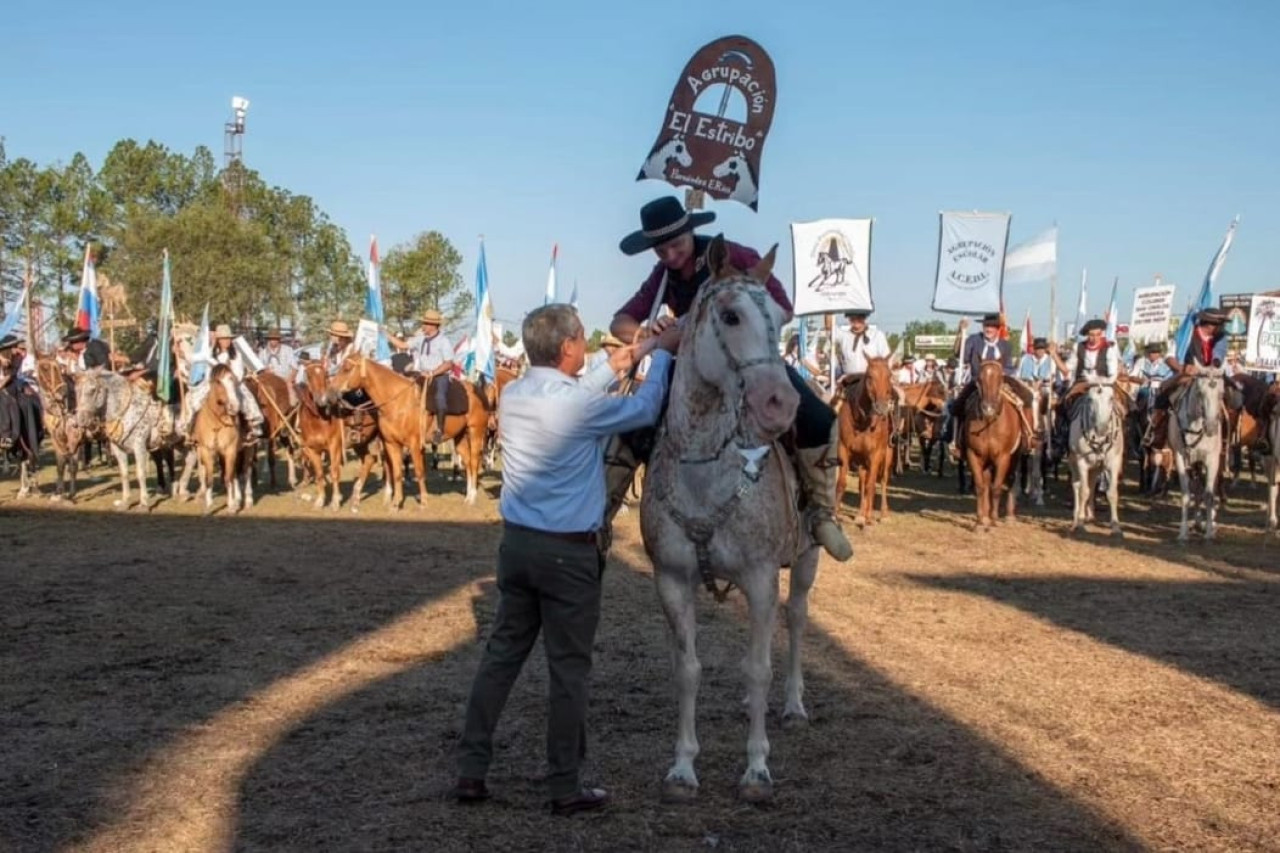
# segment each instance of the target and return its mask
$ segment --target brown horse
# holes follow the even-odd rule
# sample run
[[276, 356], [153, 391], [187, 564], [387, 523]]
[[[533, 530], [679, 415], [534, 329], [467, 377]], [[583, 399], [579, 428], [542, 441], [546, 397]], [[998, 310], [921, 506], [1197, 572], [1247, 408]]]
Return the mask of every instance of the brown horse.
[[[945, 386], [937, 378], [930, 381], [904, 386], [904, 406], [909, 433], [917, 439], [921, 456], [922, 470], [929, 473], [935, 449], [941, 449], [942, 421], [947, 399]], [[938, 452], [938, 476], [943, 476], [945, 453]], [[907, 452], [907, 441], [903, 440], [903, 453]]]
[[265, 446], [269, 480], [272, 489], [277, 488], [276, 463], [277, 447], [285, 449], [284, 457], [287, 463], [289, 488], [297, 488], [297, 476], [293, 448], [298, 437], [291, 429], [290, 419], [292, 415], [287, 381], [276, 374], [266, 371], [255, 374], [246, 376], [244, 382], [254, 395], [265, 420], [266, 432]]
[[963, 435], [968, 466], [974, 481], [979, 525], [988, 530], [993, 522], [999, 523], [999, 493], [1004, 490], [1007, 496], [1006, 518], [1011, 521], [1015, 520], [1016, 490], [1010, 487], [1014, 458], [1022, 449], [1022, 424], [1020, 414], [1004, 389], [1004, 374], [1000, 361], [982, 361], [976, 379], [976, 389], [967, 402]]
[[[340, 507], [342, 499], [340, 489], [343, 454], [343, 421], [335, 405], [330, 404], [327, 369], [319, 362], [308, 362], [304, 370], [306, 385], [298, 391], [300, 400], [297, 421], [303, 457], [311, 469], [317, 489], [317, 509], [328, 507], [335, 511]], [[326, 479], [325, 466], [325, 453], [328, 458], [328, 474]], [[331, 487], [332, 499], [327, 498]]]
[[[452, 380], [460, 382], [466, 393], [468, 406], [465, 414], [446, 416], [443, 433], [444, 441], [452, 441], [456, 458], [460, 457], [466, 477], [466, 504], [475, 505], [479, 489], [479, 479], [484, 459], [486, 435], [491, 415], [484, 393], [474, 384], [464, 380]], [[496, 407], [492, 414], [496, 424]], [[434, 423], [434, 414], [430, 418]]]
[[517, 370], [505, 365], [497, 366], [494, 381], [489, 381], [482, 376], [481, 394], [488, 412], [483, 452], [484, 465], [487, 470], [494, 470], [500, 448], [498, 438], [498, 402], [505, 387], [520, 375]]
[[253, 505], [252, 485], [245, 447], [245, 434], [241, 422], [239, 402], [234, 387], [234, 376], [228, 367], [220, 364], [215, 366], [209, 377], [210, 389], [194, 421], [192, 435], [201, 463], [200, 480], [205, 499], [205, 514], [211, 513], [213, 508], [212, 485], [215, 463], [221, 463], [228, 510], [234, 513]]
[[840, 467], [837, 484], [837, 505], [843, 500], [848, 473], [852, 464], [857, 466], [861, 493], [857, 523], [859, 527], [873, 522], [873, 508], [877, 484], [881, 487], [881, 520], [889, 515], [888, 486], [892, 458], [890, 441], [892, 408], [894, 396], [888, 360], [884, 358], [868, 359], [867, 370], [861, 381], [845, 390], [845, 403], [838, 414], [840, 439], [839, 455]]
[[55, 450], [56, 474], [55, 500], [60, 500], [64, 494], [64, 475], [66, 479], [66, 497], [73, 502], [76, 496], [76, 481], [79, 464], [79, 450], [84, 437], [77, 421], [71, 393], [72, 384], [59, 363], [54, 358], [38, 358], [37, 363], [37, 379], [41, 392], [45, 428]]

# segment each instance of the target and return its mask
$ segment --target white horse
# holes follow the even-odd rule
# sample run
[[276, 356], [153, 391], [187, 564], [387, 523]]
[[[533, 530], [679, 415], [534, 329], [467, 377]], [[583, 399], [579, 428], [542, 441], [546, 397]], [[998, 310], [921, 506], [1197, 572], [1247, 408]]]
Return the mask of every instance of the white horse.
[[1280, 411], [1273, 411], [1268, 431], [1268, 436], [1270, 444], [1270, 452], [1266, 458], [1266, 478], [1268, 493], [1268, 512], [1267, 531], [1273, 533], [1280, 533], [1280, 527], [1277, 516], [1277, 504], [1280, 493]]
[[657, 591], [670, 628], [679, 710], [675, 760], [664, 780], [664, 800], [692, 800], [697, 793], [695, 711], [701, 668], [696, 649], [695, 597], [700, 583], [721, 599], [728, 592], [715, 586], [718, 578], [744, 590], [750, 613], [750, 641], [743, 665], [750, 722], [746, 770], [740, 781], [740, 794], [748, 801], [766, 801], [772, 794], [765, 723], [780, 567], [791, 566], [788, 620], [790, 643], [784, 721], [797, 724], [808, 720], [802, 699], [801, 642], [807, 618], [807, 596], [816, 576], [818, 553], [797, 510], [797, 475], [777, 440], [792, 425], [799, 398], [789, 381], [776, 345], [782, 312], [763, 289], [774, 262], [776, 247], [753, 269], [745, 273], [730, 268], [722, 236], [715, 237], [707, 253], [712, 278], [700, 290], [689, 312], [670, 391], [669, 407], [647, 466], [641, 502], [641, 529], [647, 553], [654, 564]]
[[736, 178], [736, 184], [728, 197], [732, 200], [738, 201], [749, 206], [754, 205], [758, 197], [758, 189], [747, 159], [740, 151], [736, 151], [733, 155], [721, 163], [714, 167], [712, 175], [717, 178], [725, 178], [732, 177]]
[[693, 161], [688, 149], [683, 135], [676, 135], [654, 151], [646, 161], [639, 176], [648, 179], [664, 179], [668, 162], [673, 159], [683, 168], [691, 167]]
[[1116, 410], [1114, 386], [1109, 384], [1091, 384], [1086, 392], [1075, 402], [1069, 426], [1069, 463], [1073, 484], [1074, 506], [1072, 531], [1082, 531], [1086, 523], [1094, 519], [1094, 501], [1095, 485], [1100, 474], [1106, 476], [1106, 488], [1110, 511], [1110, 531], [1113, 536], [1123, 536], [1118, 517], [1118, 494], [1124, 460], [1123, 418]]
[[1215, 495], [1223, 445], [1222, 422], [1224, 387], [1224, 375], [1222, 369], [1201, 367], [1173, 405], [1173, 416], [1168, 419], [1168, 443], [1174, 457], [1182, 491], [1181, 518], [1178, 541], [1188, 541], [1188, 512], [1194, 501], [1198, 521], [1203, 518], [1205, 540], [1213, 540], [1216, 530], [1216, 502]]
[[122, 497], [115, 505], [123, 510], [131, 506], [129, 484], [128, 457], [132, 452], [141, 495], [139, 509], [149, 511], [151, 506], [146, 480], [150, 451], [172, 440], [172, 426], [169, 422], [167, 407], [120, 375], [96, 368], [76, 375], [77, 422], [83, 433], [90, 435], [102, 430], [109, 441], [120, 470]]

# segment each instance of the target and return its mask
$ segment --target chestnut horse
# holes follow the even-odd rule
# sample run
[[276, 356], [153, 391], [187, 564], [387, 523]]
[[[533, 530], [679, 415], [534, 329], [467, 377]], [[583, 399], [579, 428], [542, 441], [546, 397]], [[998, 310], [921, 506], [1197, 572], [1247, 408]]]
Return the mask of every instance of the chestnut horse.
[[979, 525], [988, 530], [993, 522], [999, 523], [999, 499], [1002, 489], [1007, 493], [1006, 517], [1011, 521], [1015, 520], [1016, 490], [1009, 486], [1015, 458], [1022, 449], [1022, 424], [1020, 414], [1004, 388], [1004, 374], [1001, 362], [990, 360], [981, 362], [976, 379], [976, 388], [967, 401], [963, 434], [968, 467], [974, 480]]
[[845, 403], [838, 414], [840, 441], [838, 453], [840, 464], [836, 493], [838, 506], [843, 500], [850, 466], [857, 465], [861, 496], [856, 524], [860, 527], [873, 522], [873, 506], [878, 484], [881, 498], [881, 520], [889, 515], [888, 498], [888, 484], [892, 459], [892, 451], [890, 442], [892, 409], [894, 396], [888, 360], [884, 358], [870, 358], [863, 378], [845, 391]]
[[[307, 385], [299, 389], [298, 429], [301, 439], [301, 452], [313, 475], [317, 489], [316, 509], [329, 508], [336, 511], [340, 507], [342, 499], [340, 488], [343, 453], [343, 423], [340, 412], [330, 401], [327, 370], [321, 362], [308, 362], [304, 370]], [[325, 473], [325, 453], [328, 457], [328, 477]], [[327, 498], [331, 487], [332, 499]]]
[[276, 466], [276, 447], [284, 448], [290, 488], [297, 488], [298, 483], [294, 456], [292, 450], [297, 441], [297, 436], [290, 428], [290, 399], [287, 381], [276, 374], [267, 371], [245, 376], [244, 383], [253, 393], [265, 420], [266, 432], [265, 448], [270, 487], [277, 488]]

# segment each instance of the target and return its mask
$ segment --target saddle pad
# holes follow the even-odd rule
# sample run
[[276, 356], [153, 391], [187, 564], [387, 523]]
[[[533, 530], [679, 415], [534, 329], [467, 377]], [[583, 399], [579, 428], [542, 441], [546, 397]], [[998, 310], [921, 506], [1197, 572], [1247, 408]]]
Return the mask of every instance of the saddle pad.
[[[453, 416], [466, 415], [469, 409], [468, 395], [464, 386], [461, 382], [450, 379], [448, 385], [446, 415]], [[428, 413], [436, 415], [434, 393], [429, 388], [426, 395], [426, 409]]]

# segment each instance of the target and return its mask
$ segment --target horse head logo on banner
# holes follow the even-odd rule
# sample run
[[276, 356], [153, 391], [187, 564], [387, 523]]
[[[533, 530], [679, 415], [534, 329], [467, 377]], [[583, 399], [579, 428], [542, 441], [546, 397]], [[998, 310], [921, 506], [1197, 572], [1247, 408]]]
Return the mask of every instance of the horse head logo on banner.
[[772, 60], [758, 44], [744, 36], [728, 36], [707, 44], [697, 51], [685, 66], [671, 96], [663, 125], [636, 179], [655, 179], [701, 191], [715, 199], [737, 201], [757, 211], [761, 156], [776, 104], [776, 82]]

